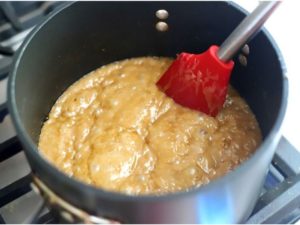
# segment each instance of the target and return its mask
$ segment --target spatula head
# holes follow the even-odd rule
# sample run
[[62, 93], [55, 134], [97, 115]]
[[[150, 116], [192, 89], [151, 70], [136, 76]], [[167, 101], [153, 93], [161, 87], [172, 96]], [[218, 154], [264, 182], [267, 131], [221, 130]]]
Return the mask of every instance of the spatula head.
[[224, 64], [217, 56], [218, 46], [211, 46], [207, 51], [201, 54], [197, 54], [181, 53], [162, 76], [157, 83], [158, 87], [176, 102], [181, 105], [192, 109], [200, 111], [212, 116], [216, 116], [222, 107], [225, 101], [230, 77], [234, 64], [233, 60]]

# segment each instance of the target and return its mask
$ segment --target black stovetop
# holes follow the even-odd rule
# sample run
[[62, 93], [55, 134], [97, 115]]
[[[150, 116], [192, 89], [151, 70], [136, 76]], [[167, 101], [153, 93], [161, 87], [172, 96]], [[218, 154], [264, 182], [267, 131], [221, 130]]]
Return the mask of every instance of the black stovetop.
[[[278, 146], [265, 182], [264, 188], [252, 214], [246, 223], [294, 223], [300, 219], [300, 153], [290, 144], [286, 138], [282, 137]], [[30, 170], [22, 153], [23, 149], [17, 137], [13, 135], [7, 138], [0, 138], [0, 168], [6, 168], [7, 174], [9, 169], [3, 165], [17, 158], [26, 164], [26, 169], [21, 174], [13, 175], [5, 185], [0, 172], [0, 223], [12, 223], [8, 214], [12, 214], [14, 218], [18, 218], [18, 214], [22, 213], [24, 209], [17, 206], [15, 202], [21, 199], [29, 204], [33, 198], [38, 200], [40, 205], [33, 207], [27, 221], [14, 219], [13, 223], [21, 223], [34, 221], [36, 223], [54, 223], [59, 221], [47, 210], [38, 210], [44, 206], [43, 200], [34, 193], [30, 185], [31, 181]], [[0, 84], [6, 82], [11, 62], [12, 57], [17, 47], [15, 47], [16, 43], [7, 41], [13, 37], [32, 28], [36, 24], [45, 18], [48, 13], [57, 9], [63, 2], [0, 2]], [[5, 120], [9, 119], [9, 115], [5, 102], [0, 103], [0, 131], [5, 132], [6, 126], [3, 125]]]

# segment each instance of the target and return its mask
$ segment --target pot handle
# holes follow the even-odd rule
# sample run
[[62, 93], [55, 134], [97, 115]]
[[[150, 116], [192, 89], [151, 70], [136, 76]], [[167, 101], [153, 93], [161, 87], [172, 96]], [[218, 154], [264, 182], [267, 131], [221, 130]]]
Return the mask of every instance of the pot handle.
[[[41, 213], [48, 203], [53, 207], [58, 210], [60, 216], [65, 220], [71, 223], [75, 223], [78, 222], [86, 224], [120, 224], [120, 222], [113, 220], [91, 215], [84, 211], [72, 205], [64, 200], [56, 194], [49, 188], [48, 188], [46, 184], [41, 181], [36, 175], [32, 174], [33, 181], [31, 184], [32, 189], [39, 194], [44, 198], [44, 202], [38, 210], [36, 214], [36, 218]], [[35, 223], [36, 219], [32, 217], [31, 222]]]

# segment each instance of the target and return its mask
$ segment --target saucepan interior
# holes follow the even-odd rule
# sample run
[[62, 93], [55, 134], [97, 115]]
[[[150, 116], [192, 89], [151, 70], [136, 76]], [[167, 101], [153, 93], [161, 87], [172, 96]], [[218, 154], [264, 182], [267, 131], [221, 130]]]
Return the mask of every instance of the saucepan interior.
[[[204, 51], [212, 44], [220, 44], [243, 18], [246, 14], [231, 3], [222, 2], [86, 2], [72, 4], [50, 18], [33, 32], [22, 47], [15, 62], [15, 66], [10, 79], [10, 89], [9, 94], [11, 102], [10, 108], [14, 116], [15, 123], [24, 145], [27, 146], [27, 157], [39, 164], [47, 164], [38, 154], [33, 152], [37, 147], [33, 148], [32, 143], [37, 143], [42, 125], [53, 104], [66, 88], [85, 74], [105, 64], [118, 60], [141, 56], [163, 56], [176, 57], [176, 54], [183, 51], [197, 53]], [[231, 79], [231, 83], [247, 101], [256, 116], [265, 139], [270, 133], [275, 123], [280, 122], [278, 117], [284, 105], [283, 100], [285, 96], [284, 92], [282, 64], [277, 51], [273, 43], [265, 32], [261, 32], [249, 43], [250, 53], [247, 57], [247, 66], [243, 66], [235, 59], [236, 64]], [[169, 17], [165, 21], [168, 25], [168, 31], [164, 32], [158, 31], [155, 26], [159, 19], [154, 15], [158, 9], [166, 9], [169, 13]], [[45, 171], [44, 176], [52, 176], [59, 171], [51, 167], [51, 171]], [[39, 169], [33, 165], [33, 169], [39, 174]], [[80, 204], [80, 196], [74, 203]]]

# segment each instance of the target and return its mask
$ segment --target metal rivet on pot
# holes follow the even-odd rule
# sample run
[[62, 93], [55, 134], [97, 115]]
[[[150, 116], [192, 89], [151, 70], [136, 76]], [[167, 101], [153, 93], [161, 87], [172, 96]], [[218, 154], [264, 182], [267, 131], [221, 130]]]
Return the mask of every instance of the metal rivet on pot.
[[241, 64], [241, 65], [246, 66], [247, 66], [247, 60], [246, 56], [245, 56], [241, 54], [239, 54], [238, 59]]
[[249, 55], [250, 51], [250, 49], [248, 45], [249, 44], [245, 44], [243, 48], [242, 47], [242, 51], [245, 55]]
[[167, 11], [164, 9], [159, 9], [161, 10], [157, 10], [156, 13], [156, 17], [159, 19], [163, 20], [167, 19], [169, 15], [168, 11]]
[[161, 22], [161, 21], [156, 24], [156, 29], [159, 31], [164, 32], [168, 30], [168, 24], [164, 22]]

